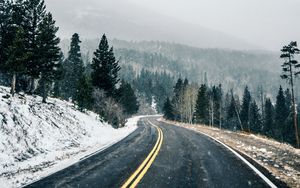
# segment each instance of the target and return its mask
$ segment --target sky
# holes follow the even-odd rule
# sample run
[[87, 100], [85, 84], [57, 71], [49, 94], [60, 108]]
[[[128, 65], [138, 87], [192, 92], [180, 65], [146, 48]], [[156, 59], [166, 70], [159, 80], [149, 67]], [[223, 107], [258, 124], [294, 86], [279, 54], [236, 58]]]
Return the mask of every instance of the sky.
[[[140, 23], [151, 24], [151, 19], [156, 21], [164, 22], [166, 18], [177, 20], [206, 28], [224, 33], [261, 49], [277, 51], [284, 45], [293, 40], [300, 42], [300, 0], [108, 0], [46, 0], [46, 4], [53, 14], [59, 25], [61, 33], [66, 33], [63, 37], [70, 36], [73, 31], [81, 32], [83, 36], [95, 32], [100, 32], [107, 28], [108, 32], [112, 35], [117, 31], [118, 37], [126, 34], [126, 30], [134, 29], [134, 25], [129, 25], [136, 21], [133, 17], [137, 19]], [[80, 25], [76, 22], [77, 16], [81, 17], [88, 14]], [[124, 25], [124, 27], [120, 27], [116, 29], [116, 25], [108, 25], [112, 22], [118, 25]], [[109, 17], [107, 22], [99, 19]], [[161, 29], [160, 25], [153, 29]], [[130, 31], [133, 36], [135, 31]], [[216, 37], [211, 40], [218, 40]], [[193, 36], [190, 36], [191, 40], [193, 40]], [[126, 23], [129, 27], [125, 28]], [[130, 23], [124, 19], [131, 21]], [[125, 37], [119, 39], [127, 39]], [[175, 33], [175, 30], [170, 31]], [[178, 34], [181, 31], [177, 30]]]
[[270, 50], [276, 50], [286, 43], [290, 42], [292, 40], [298, 40], [300, 43], [300, 0], [129, 0], [132, 2], [165, 15], [191, 23], [199, 25], [223, 32]]

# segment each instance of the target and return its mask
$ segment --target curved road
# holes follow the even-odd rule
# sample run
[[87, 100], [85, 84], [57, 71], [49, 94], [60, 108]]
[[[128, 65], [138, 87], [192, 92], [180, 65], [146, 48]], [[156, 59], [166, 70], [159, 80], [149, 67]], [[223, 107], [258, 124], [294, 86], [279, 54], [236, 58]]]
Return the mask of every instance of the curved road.
[[[149, 168], [139, 182], [137, 187], [159, 187], [163, 188], [168, 187], [186, 187], [215, 187], [220, 188], [224, 187], [229, 188], [260, 187], [271, 187], [243, 162], [231, 152], [222, 145], [203, 135], [183, 128], [156, 121], [155, 118], [143, 118], [138, 124], [138, 129], [123, 140], [109, 148], [78, 163], [30, 185], [26, 187], [43, 187], [41, 188], [53, 187], [121, 187], [126, 181], [138, 168], [149, 155], [158, 141], [158, 137], [163, 137], [163, 140], [160, 148], [156, 148], [158, 154], [152, 163], [149, 162]], [[163, 134], [159, 136], [158, 130], [151, 124], [158, 125]]]

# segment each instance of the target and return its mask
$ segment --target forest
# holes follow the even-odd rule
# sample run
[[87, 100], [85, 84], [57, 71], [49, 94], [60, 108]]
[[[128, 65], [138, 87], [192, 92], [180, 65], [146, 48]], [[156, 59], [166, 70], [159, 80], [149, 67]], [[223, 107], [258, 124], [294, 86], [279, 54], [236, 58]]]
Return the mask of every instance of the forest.
[[74, 33], [70, 41], [69, 50], [65, 58], [59, 45], [61, 41], [57, 35], [58, 29], [51, 13], [46, 10], [46, 6], [43, 0], [21, 0], [19, 1], [0, 1], [0, 17], [1, 21], [0, 40], [0, 61], [1, 85], [10, 86], [12, 97], [16, 92], [34, 95], [39, 95], [43, 97], [42, 102], [46, 103], [48, 96], [59, 98], [73, 102], [79, 110], [83, 111], [87, 109], [98, 113], [103, 119], [111, 124], [116, 128], [124, 126], [126, 118], [138, 111], [139, 105], [133, 89], [130, 84], [125, 81], [120, 79], [119, 74], [120, 69], [119, 62], [115, 57], [113, 47], [109, 46], [106, 36], [103, 35], [97, 48], [94, 52], [92, 62], [88, 65], [84, 63], [81, 53], [80, 40], [79, 34]]

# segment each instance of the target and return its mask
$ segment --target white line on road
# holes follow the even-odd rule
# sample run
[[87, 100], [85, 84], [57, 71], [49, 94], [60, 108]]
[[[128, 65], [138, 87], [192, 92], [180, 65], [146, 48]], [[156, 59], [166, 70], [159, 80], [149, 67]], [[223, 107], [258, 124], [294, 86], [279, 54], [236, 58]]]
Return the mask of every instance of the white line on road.
[[200, 131], [198, 131], [202, 134], [214, 140], [222, 145], [233, 153], [246, 164], [259, 176], [272, 188], [277, 188], [277, 186], [270, 180], [261, 172], [248, 161], [238, 153], [228, 146], [220, 141], [209, 135]]

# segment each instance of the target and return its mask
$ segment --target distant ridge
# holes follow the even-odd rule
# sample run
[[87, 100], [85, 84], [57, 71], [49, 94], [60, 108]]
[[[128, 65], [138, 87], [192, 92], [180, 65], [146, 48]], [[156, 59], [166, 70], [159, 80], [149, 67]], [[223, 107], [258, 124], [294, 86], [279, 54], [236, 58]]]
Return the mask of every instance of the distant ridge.
[[62, 1], [56, 0], [47, 1], [47, 5], [57, 21], [57, 23], [60, 27], [60, 34], [62, 38], [68, 38], [75, 32], [79, 33], [84, 38], [91, 38], [89, 39], [100, 37], [102, 33], [106, 33], [110, 39], [115, 38], [138, 41], [147, 40], [162, 41], [180, 43], [195, 47], [206, 48], [224, 48], [246, 50], [261, 50], [261, 48], [234, 37], [227, 34], [200, 26], [187, 23], [157, 13], [136, 5], [126, 0], [113, 0], [109, 1], [101, 0], [78, 0], [75, 4], [73, 0], [66, 0]]

